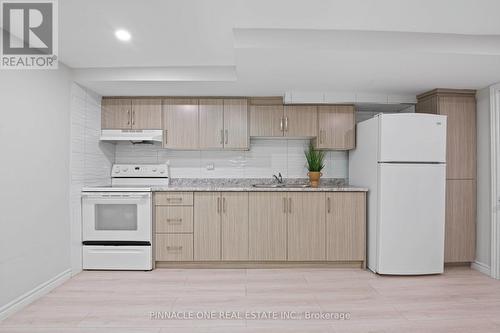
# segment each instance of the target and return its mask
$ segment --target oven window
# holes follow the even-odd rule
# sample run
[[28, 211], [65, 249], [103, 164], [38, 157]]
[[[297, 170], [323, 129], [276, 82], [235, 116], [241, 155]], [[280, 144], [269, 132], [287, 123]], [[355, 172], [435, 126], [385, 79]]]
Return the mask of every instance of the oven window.
[[95, 204], [95, 230], [137, 230], [137, 204]]

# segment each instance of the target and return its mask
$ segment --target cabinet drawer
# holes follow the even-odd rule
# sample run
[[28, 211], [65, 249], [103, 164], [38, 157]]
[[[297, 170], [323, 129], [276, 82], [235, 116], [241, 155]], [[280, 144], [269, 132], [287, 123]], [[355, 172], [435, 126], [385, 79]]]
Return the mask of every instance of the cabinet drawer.
[[193, 261], [193, 238], [192, 234], [156, 234], [156, 261]]
[[193, 192], [163, 192], [155, 194], [155, 205], [170, 205], [189, 206], [193, 206]]
[[156, 232], [161, 233], [193, 233], [193, 208], [189, 206], [157, 206], [155, 209], [155, 213]]

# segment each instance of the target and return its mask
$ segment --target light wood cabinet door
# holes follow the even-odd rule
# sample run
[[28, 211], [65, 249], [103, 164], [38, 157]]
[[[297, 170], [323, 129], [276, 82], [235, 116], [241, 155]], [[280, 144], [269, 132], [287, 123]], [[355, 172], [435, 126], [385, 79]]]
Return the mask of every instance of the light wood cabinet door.
[[194, 261], [204, 261], [221, 260], [221, 211], [222, 205], [220, 192], [196, 192], [194, 195]]
[[475, 260], [476, 218], [476, 203], [475, 196], [476, 189], [475, 180], [446, 180], [446, 211], [445, 234], [445, 262], [472, 262]]
[[288, 261], [318, 261], [325, 260], [325, 193], [310, 193], [289, 192], [287, 205], [288, 213]]
[[132, 110], [131, 121], [132, 129], [162, 129], [162, 122], [161, 99], [155, 99], [152, 98], [148, 99], [132, 99]]
[[193, 234], [156, 234], [155, 241], [155, 261], [193, 261]]
[[283, 105], [252, 105], [250, 108], [250, 136], [257, 137], [280, 137], [284, 135], [284, 109]]
[[317, 137], [317, 106], [303, 105], [286, 105], [284, 112], [284, 130], [285, 136], [294, 137]]
[[286, 193], [274, 192], [249, 192], [249, 259], [256, 261], [283, 261], [287, 259], [287, 228]]
[[344, 150], [353, 149], [355, 146], [355, 108], [351, 105], [331, 105], [327, 106], [318, 106], [318, 136], [313, 142], [314, 146], [319, 149], [331, 149]]
[[223, 116], [224, 112], [222, 99], [199, 99], [199, 131], [200, 149], [222, 149], [224, 142], [224, 131]]
[[193, 208], [189, 206], [155, 206], [155, 229], [157, 233], [193, 233]]
[[249, 140], [248, 103], [247, 99], [224, 99], [224, 149], [233, 149], [244, 150], [249, 149]]
[[365, 193], [353, 192], [326, 193], [326, 259], [329, 261], [365, 261], [366, 215], [366, 204]]
[[248, 210], [248, 192], [222, 192], [222, 260], [229, 261], [248, 260], [248, 223], [249, 219]]
[[179, 149], [184, 149], [188, 150], [193, 149], [199, 149], [199, 131], [198, 127], [199, 121], [198, 99], [164, 99], [162, 108], [163, 112], [164, 144], [164, 148]]
[[476, 179], [476, 102], [474, 96], [438, 96], [439, 106], [439, 113], [447, 116], [447, 154], [446, 158], [447, 164], [447, 179]]
[[103, 98], [101, 104], [101, 129], [131, 129], [131, 99], [109, 98]]

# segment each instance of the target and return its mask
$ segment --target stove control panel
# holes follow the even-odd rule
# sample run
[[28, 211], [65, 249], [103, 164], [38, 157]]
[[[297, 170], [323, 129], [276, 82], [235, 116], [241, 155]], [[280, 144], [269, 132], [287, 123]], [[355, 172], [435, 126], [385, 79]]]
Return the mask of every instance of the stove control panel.
[[168, 178], [168, 164], [114, 164], [112, 168], [112, 177], [129, 178]]

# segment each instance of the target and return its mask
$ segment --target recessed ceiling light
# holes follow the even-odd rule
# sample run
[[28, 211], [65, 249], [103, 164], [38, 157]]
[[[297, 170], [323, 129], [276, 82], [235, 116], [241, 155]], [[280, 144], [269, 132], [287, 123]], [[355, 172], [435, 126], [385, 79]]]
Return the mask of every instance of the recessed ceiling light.
[[118, 29], [120, 30], [116, 30], [115, 33], [116, 38], [120, 40], [121, 41], [128, 41], [131, 39], [131, 35], [128, 31], [123, 29]]

